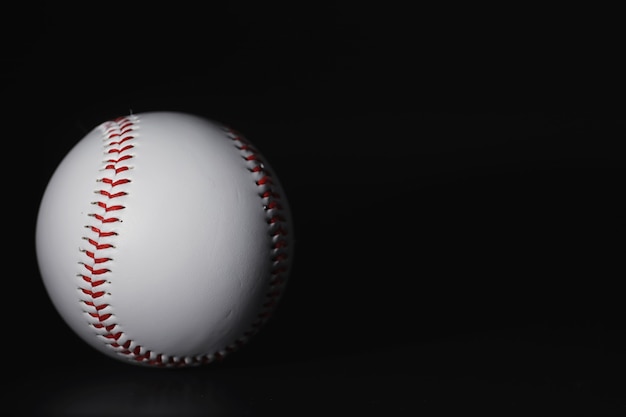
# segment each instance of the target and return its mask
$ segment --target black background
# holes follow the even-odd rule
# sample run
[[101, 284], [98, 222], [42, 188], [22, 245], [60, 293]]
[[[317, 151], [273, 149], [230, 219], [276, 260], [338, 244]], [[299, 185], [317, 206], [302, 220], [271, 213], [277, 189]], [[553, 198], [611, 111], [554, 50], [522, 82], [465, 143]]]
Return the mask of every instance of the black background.
[[[5, 362], [1, 408], [6, 415], [178, 415], [319, 415], [340, 412], [356, 415], [446, 415], [466, 411], [512, 416], [626, 415], [626, 367], [622, 281], [624, 244], [624, 123], [620, 60], [623, 31], [612, 10], [432, 8], [303, 3], [293, 6], [231, 4], [59, 8], [26, 7], [4, 11], [2, 41], [5, 249], [3, 319], [3, 350]], [[263, 153], [283, 182], [294, 215], [295, 263], [288, 289], [271, 323], [247, 346], [224, 361], [202, 368], [170, 371], [138, 368], [104, 358], [75, 337], [52, 308], [42, 285], [34, 251], [34, 226], [39, 202], [48, 180], [64, 154], [93, 127], [111, 117], [153, 110], [187, 111], [232, 125], [248, 137]]]

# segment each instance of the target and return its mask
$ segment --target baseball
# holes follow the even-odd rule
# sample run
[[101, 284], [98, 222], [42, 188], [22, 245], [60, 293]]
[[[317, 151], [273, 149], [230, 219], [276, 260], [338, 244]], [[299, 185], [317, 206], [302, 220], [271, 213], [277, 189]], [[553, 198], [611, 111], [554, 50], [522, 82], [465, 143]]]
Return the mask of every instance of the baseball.
[[83, 340], [97, 351], [126, 363], [152, 367], [187, 367], [213, 363], [246, 344], [267, 322], [283, 293], [290, 272], [293, 249], [291, 214], [285, 194], [274, 171], [253, 144], [237, 132], [217, 122], [195, 115], [176, 112], [148, 112], [124, 116], [100, 124], [83, 137], [67, 154], [53, 173], [43, 194], [37, 216], [35, 246], [41, 278], [52, 303], [68, 326]]

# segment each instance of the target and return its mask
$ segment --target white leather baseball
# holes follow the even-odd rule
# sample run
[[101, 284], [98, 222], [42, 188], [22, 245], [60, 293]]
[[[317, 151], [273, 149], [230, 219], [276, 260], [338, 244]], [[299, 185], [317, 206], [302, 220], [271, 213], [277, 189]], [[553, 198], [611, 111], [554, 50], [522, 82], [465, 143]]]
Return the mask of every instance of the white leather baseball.
[[157, 367], [194, 366], [211, 363], [244, 345], [267, 321], [282, 294], [290, 272], [293, 243], [290, 209], [279, 180], [267, 162], [249, 141], [236, 132], [216, 122], [194, 115], [175, 112], [146, 112], [122, 117], [100, 124], [79, 141], [63, 159], [50, 179], [41, 201], [36, 226], [36, 252], [42, 280], [53, 304], [69, 327], [88, 344], [102, 353], [129, 363]]

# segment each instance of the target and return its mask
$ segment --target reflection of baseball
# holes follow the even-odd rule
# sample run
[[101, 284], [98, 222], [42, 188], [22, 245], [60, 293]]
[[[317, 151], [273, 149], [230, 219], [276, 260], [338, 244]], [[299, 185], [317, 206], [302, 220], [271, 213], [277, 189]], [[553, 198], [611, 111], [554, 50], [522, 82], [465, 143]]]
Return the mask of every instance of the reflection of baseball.
[[151, 366], [194, 366], [213, 362], [246, 343], [268, 319], [283, 291], [289, 273], [293, 245], [290, 210], [280, 183], [271, 168], [249, 141], [233, 130], [195, 115], [171, 112], [149, 112], [120, 117], [97, 126], [74, 146], [56, 169], [43, 195], [36, 224], [36, 250], [42, 279], [51, 300], [65, 322], [88, 344], [107, 355], [129, 363]]

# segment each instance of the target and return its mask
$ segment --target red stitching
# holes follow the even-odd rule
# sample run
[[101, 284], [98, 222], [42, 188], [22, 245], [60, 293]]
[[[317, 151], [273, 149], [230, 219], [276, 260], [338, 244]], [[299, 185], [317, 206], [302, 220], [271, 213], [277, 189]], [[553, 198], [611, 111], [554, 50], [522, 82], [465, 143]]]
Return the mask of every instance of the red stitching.
[[97, 214], [90, 214], [88, 215], [94, 217], [98, 220], [103, 224], [110, 223], [118, 222], [119, 220], [119, 218], [105, 218], [104, 216]]
[[270, 317], [273, 313], [278, 300], [282, 295], [286, 279], [285, 275], [288, 270], [289, 257], [288, 252], [289, 246], [286, 238], [288, 234], [286, 217], [282, 212], [283, 208], [280, 202], [282, 197], [274, 187], [272, 175], [266, 168], [261, 156], [252, 144], [238, 132], [230, 128], [225, 128], [226, 132], [234, 142], [236, 147], [242, 154], [243, 159], [250, 164], [249, 171], [258, 177], [254, 182], [261, 189], [259, 196], [264, 203], [264, 209], [266, 213], [266, 220], [269, 226], [269, 233], [272, 239], [272, 267], [270, 281], [270, 290], [266, 295], [266, 300], [263, 305], [264, 309], [257, 315], [257, 319], [251, 326], [250, 330], [246, 332], [247, 337], [253, 335]]
[[102, 178], [100, 181], [105, 183], [111, 185], [111, 187], [115, 187], [117, 186], [126, 184], [130, 182], [130, 179], [122, 179], [116, 180], [109, 178]]
[[[119, 118], [104, 125], [105, 131], [105, 140], [116, 138], [120, 139], [105, 144], [105, 153], [110, 154], [118, 154], [118, 159], [105, 159], [103, 171], [110, 174], [96, 181], [111, 188], [95, 190], [95, 194], [103, 199], [92, 203], [102, 211], [87, 214], [96, 222], [84, 227], [96, 235], [96, 239], [86, 236], [82, 238], [94, 249], [90, 250], [81, 250], [87, 261], [81, 262], [86, 272], [79, 275], [86, 284], [78, 289], [89, 298], [81, 300], [84, 304], [86, 313], [95, 320], [91, 325], [105, 339], [116, 341], [122, 336], [123, 332], [114, 332], [117, 326], [113, 314], [105, 311], [109, 305], [104, 298], [107, 294], [106, 288], [101, 289], [97, 287], [105, 287], [108, 282], [107, 277], [112, 271], [106, 266], [113, 258], [98, 251], [115, 249], [112, 243], [100, 240], [117, 236], [117, 232], [113, 230], [106, 230], [109, 225], [120, 221], [120, 217], [108, 217], [104, 214], [123, 211], [126, 206], [119, 204], [110, 204], [110, 201], [128, 195], [128, 191], [122, 190], [112, 192], [113, 188], [125, 186], [131, 182], [129, 178], [121, 178], [117, 176], [126, 172], [131, 168], [124, 164], [134, 157], [130, 152], [134, 147], [131, 142], [136, 137], [127, 133], [133, 131], [134, 122], [126, 118]], [[113, 323], [106, 323], [112, 319]], [[128, 143], [120, 148], [123, 143]]]
[[[107, 146], [120, 145], [124, 143], [133, 139], [134, 139], [134, 136], [130, 136], [123, 137], [123, 136], [127, 131], [126, 131], [119, 134], [113, 134], [109, 136], [109, 139], [113, 139], [115, 137], [122, 137], [122, 139], [118, 141], [114, 141], [110, 142]], [[129, 131], [133, 129], [129, 129], [128, 131]]]
[[132, 145], [128, 145], [120, 149], [114, 148], [111, 149], [106, 152], [108, 153], [116, 153], [120, 154], [129, 150], [133, 148], [133, 146]]
[[124, 155], [117, 159], [109, 159], [105, 162], [109, 162], [115, 164], [121, 162], [125, 160], [130, 159], [134, 156], [131, 155]]
[[[98, 250], [101, 250], [114, 247], [113, 245], [108, 243], [104, 244], [101, 244], [94, 240], [86, 237], [83, 238], [83, 239], [88, 241], [89, 244], [93, 246]], [[109, 232], [112, 234], [115, 232]]]
[[[127, 195], [127, 192], [122, 191], [117, 193], [111, 193], [105, 190], [99, 190], [95, 192], [98, 193], [107, 197], [110, 199], [111, 199], [124, 196]], [[116, 174], [118, 173], [116, 170]]]

